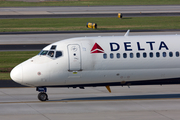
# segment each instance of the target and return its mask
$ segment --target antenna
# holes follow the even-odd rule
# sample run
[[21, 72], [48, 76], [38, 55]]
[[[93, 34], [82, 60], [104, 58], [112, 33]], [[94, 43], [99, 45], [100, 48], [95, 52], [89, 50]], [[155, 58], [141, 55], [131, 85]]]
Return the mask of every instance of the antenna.
[[130, 31], [131, 30], [127, 30], [127, 31], [124, 36], [128, 36]]

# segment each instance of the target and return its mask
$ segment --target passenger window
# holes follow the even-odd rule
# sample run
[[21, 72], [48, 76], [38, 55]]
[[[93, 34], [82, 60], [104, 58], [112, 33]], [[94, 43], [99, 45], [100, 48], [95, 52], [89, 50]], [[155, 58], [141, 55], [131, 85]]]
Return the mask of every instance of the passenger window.
[[39, 54], [41, 55], [45, 55], [49, 52], [47, 51], [43, 51]]
[[116, 56], [118, 58], [120, 58], [120, 53], [117, 53]]
[[176, 54], [176, 57], [179, 57], [179, 52], [177, 50]]
[[104, 60], [105, 59], [107, 59], [107, 54], [105, 52], [103, 55]]
[[112, 52], [110, 55], [111, 60], [112, 58], [113, 60], [114, 55]]
[[149, 55], [152, 59], [153, 56], [153, 53], [151, 52], [150, 51]]
[[147, 55], [144, 51], [143, 56], [145, 59], [147, 56]]
[[49, 51], [48, 56], [53, 57], [54, 55], [54, 51]]
[[127, 54], [125, 53], [123, 53], [123, 58], [127, 58]]
[[166, 57], [166, 52], [161, 53], [163, 54], [163, 57]]
[[160, 53], [158, 52], [156, 52], [156, 57], [160, 57]]
[[130, 58], [133, 58], [133, 53], [130, 53]]
[[173, 53], [171, 52], [169, 52], [169, 56], [172, 57], [173, 57]]
[[139, 58], [140, 57], [140, 53], [136, 53], [136, 57]]
[[57, 58], [61, 56], [62, 56], [62, 52], [60, 51], [56, 51], [56, 56], [55, 57]]

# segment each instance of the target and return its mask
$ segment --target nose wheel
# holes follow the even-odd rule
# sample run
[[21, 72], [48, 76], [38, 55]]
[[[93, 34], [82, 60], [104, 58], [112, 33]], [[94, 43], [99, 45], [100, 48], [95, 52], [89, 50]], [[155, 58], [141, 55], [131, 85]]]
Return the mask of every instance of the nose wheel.
[[40, 101], [44, 101], [48, 100], [48, 95], [45, 93], [42, 92], [38, 94], [38, 98]]
[[48, 95], [46, 94], [47, 90], [47, 88], [45, 87], [37, 87], [36, 90], [37, 91], [41, 92], [38, 94], [38, 98], [40, 101], [44, 101], [48, 100]]

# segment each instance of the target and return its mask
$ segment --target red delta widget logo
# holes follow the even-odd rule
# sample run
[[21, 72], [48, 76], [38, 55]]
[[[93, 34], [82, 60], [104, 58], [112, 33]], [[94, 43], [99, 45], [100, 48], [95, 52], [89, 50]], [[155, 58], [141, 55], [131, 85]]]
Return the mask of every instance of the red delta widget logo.
[[96, 42], [91, 50], [91, 53], [104, 53], [104, 51]]

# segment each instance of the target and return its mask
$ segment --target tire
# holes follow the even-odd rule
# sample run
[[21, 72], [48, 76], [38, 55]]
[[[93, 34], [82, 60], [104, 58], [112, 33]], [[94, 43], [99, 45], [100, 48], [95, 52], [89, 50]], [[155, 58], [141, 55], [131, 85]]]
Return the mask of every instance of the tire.
[[38, 95], [38, 99], [41, 101], [45, 101], [48, 100], [48, 95], [45, 93], [39, 93]]

